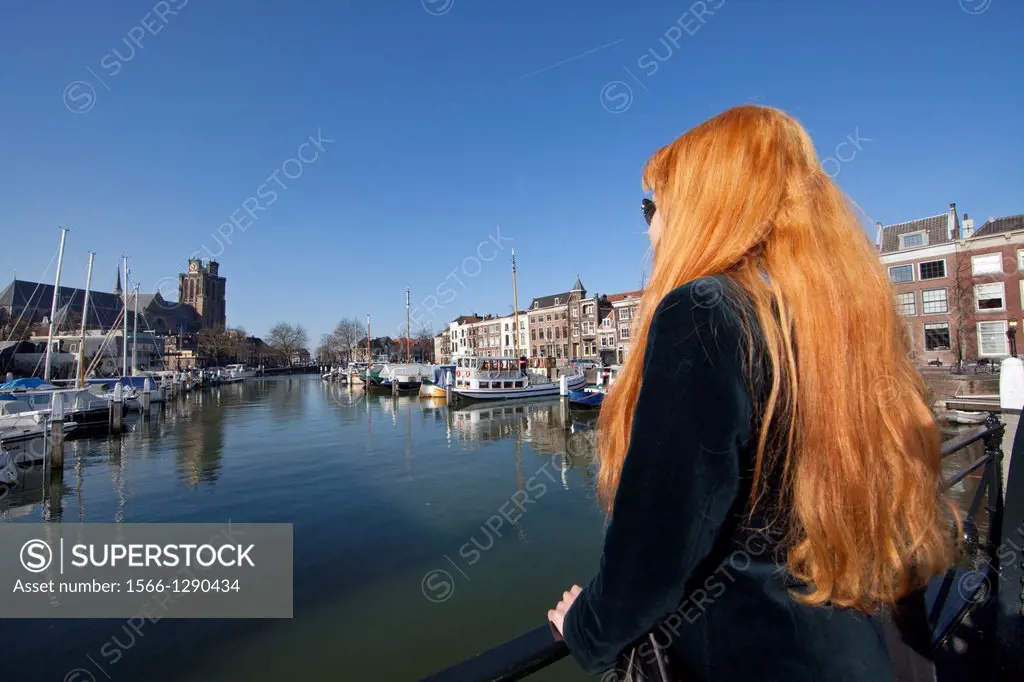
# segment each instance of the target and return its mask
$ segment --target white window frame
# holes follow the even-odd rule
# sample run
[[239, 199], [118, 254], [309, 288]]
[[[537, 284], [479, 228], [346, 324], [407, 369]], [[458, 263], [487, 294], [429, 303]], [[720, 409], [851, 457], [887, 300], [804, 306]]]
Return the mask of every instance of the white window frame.
[[612, 320], [609, 315], [602, 320], [602, 328], [607, 329], [612, 329]]
[[[1005, 282], [995, 282], [993, 283], [976, 284], [973, 291], [974, 295], [975, 311], [979, 313], [991, 313], [1002, 312], [1006, 310]], [[998, 287], [1000, 291], [1002, 306], [998, 308], [980, 308], [979, 289], [986, 287], [994, 288]]]
[[[921, 315], [944, 315], [949, 313], [948, 291], [944, 288], [921, 290]], [[935, 303], [935, 301], [925, 301], [925, 294], [934, 292], [943, 292], [943, 301], [945, 309], [939, 312], [929, 312], [926, 310], [928, 303]]]
[[[901, 316], [917, 316], [917, 301], [916, 292], [912, 291], [910, 292], [901, 292], [896, 294], [898, 311]], [[901, 299], [908, 296], [910, 297], [909, 303]], [[906, 312], [906, 309], [909, 304], [910, 312]]]
[[[1009, 343], [1006, 335], [1007, 327], [1007, 320], [986, 320], [977, 322], [977, 329], [978, 353], [979, 357], [997, 357], [1006, 356], [1010, 353], [1008, 347]], [[1000, 339], [1002, 346], [1002, 352], [994, 353], [984, 351], [982, 343], [982, 325], [999, 325], [1001, 329]]]
[[[996, 252], [972, 256], [971, 262], [972, 270], [972, 276], [976, 277], [979, 276], [993, 274], [1003, 274], [1002, 265], [1002, 253]], [[991, 263], [994, 257], [995, 268], [993, 269]]]
[[1024, 270], [1024, 249], [1018, 249], [1017, 251], [1018, 271]]
[[952, 336], [952, 331], [949, 327], [949, 323], [927, 323], [921, 330], [923, 335], [921, 341], [921, 347], [927, 352], [932, 353], [943, 352], [943, 348], [934, 348], [929, 351], [928, 344], [928, 328], [942, 327], [946, 327], [946, 335], [949, 339], [949, 348], [952, 348], [953, 339]]
[[[899, 249], [901, 250], [907, 248], [921, 248], [929, 245], [927, 230], [918, 230], [920, 231], [911, 232], [899, 235]], [[906, 247], [905, 240], [907, 237], [921, 235], [922, 237], [922, 243], [916, 246]]]
[[[938, 259], [918, 262], [916, 270], [917, 281], [926, 281], [945, 278], [948, 274], [948, 270], [946, 262], [944, 258]], [[941, 276], [925, 278], [921, 273], [923, 265], [928, 264], [935, 263], [938, 262], [943, 262], [943, 273]]]
[[[898, 284], [909, 283], [915, 281], [916, 274], [916, 269], [912, 263], [910, 264], [904, 263], [904, 264], [889, 266], [888, 271], [889, 281], [894, 284]], [[908, 280], [903, 280], [897, 281], [892, 278], [892, 270], [898, 268], [910, 268], [911, 278]]]

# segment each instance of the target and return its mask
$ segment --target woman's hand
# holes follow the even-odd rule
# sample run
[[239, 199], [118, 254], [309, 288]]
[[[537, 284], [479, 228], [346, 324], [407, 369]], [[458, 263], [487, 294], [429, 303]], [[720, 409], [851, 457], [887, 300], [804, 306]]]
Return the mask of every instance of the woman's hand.
[[564, 619], [566, 614], [582, 590], [581, 586], [575, 585], [569, 590], [563, 593], [563, 596], [554, 609], [548, 611], [548, 618], [560, 634], [562, 633]]

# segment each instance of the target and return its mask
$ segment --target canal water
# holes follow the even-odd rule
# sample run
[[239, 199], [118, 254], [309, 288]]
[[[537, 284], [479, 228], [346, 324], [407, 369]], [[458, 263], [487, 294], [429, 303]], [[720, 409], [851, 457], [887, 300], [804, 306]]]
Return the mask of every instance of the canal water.
[[[135, 425], [125, 437], [68, 441], [63, 485], [49, 489], [38, 475], [27, 490], [10, 492], [0, 500], [0, 522], [285, 522], [294, 524], [294, 619], [288, 620], [174, 621], [142, 624], [138, 633], [123, 621], [0, 621], [4, 677], [19, 682], [164, 681], [263, 680], [415, 680], [544, 623], [547, 611], [570, 585], [586, 581], [598, 565], [603, 519], [593, 494], [592, 432], [569, 433], [566, 410], [557, 399], [523, 404], [485, 405], [449, 411], [442, 401], [423, 401], [415, 397], [370, 396], [313, 377], [254, 380], [191, 394]], [[567, 660], [535, 679], [560, 680], [588, 679]]]
[[[408, 397], [372, 396], [313, 377], [252, 380], [188, 395], [133, 425], [123, 438], [80, 439], [66, 443], [65, 474], [60, 485], [46, 485], [41, 472], [20, 489], [0, 496], [0, 522], [282, 522], [294, 524], [294, 618], [290, 620], [164, 620], [132, 627], [120, 620], [0, 621], [4, 677], [21, 682], [145, 681], [150, 682], [416, 680], [541, 624], [566, 587], [589, 580], [599, 560], [604, 517], [594, 498], [593, 432], [587, 419], [577, 422], [558, 400], [449, 409], [443, 402]], [[532, 676], [531, 680], [589, 680], [568, 660]], [[969, 478], [957, 493], [966, 503], [978, 483]], [[964, 462], [950, 462], [950, 473]]]

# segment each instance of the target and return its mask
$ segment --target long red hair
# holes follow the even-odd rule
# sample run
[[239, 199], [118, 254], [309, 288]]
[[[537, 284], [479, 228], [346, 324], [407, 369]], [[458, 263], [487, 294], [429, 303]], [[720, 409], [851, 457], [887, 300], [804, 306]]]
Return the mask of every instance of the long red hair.
[[747, 307], [762, 331], [771, 381], [757, 407], [762, 419], [756, 442], [754, 484], [749, 501], [751, 515], [765, 496], [767, 478], [782, 482], [771, 498], [781, 501], [770, 518], [784, 530], [788, 570], [808, 587], [798, 597], [806, 603], [845, 606], [872, 613], [881, 605], [894, 603], [948, 566], [952, 556], [951, 522], [960, 523], [955, 509], [941, 489], [940, 434], [927, 403], [923, 382], [911, 360], [907, 336], [895, 308], [894, 291], [849, 202], [823, 170], [807, 133], [795, 119], [777, 110], [757, 105], [732, 108], [691, 130], [652, 156], [644, 170], [644, 189], [653, 190], [664, 226], [655, 250], [653, 272], [643, 296], [631, 350], [600, 414], [599, 498], [611, 512], [629, 441], [651, 316], [659, 301], [676, 287], [706, 276], [725, 273], [749, 296]]

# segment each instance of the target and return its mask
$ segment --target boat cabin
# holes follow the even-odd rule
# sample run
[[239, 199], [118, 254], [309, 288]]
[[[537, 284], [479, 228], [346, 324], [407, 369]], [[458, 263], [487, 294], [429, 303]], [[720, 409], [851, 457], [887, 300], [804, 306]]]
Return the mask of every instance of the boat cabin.
[[513, 357], [488, 357], [463, 356], [454, 358], [455, 372], [455, 389], [481, 389], [498, 390], [524, 388], [530, 386], [529, 377], [520, 370], [520, 359]]

